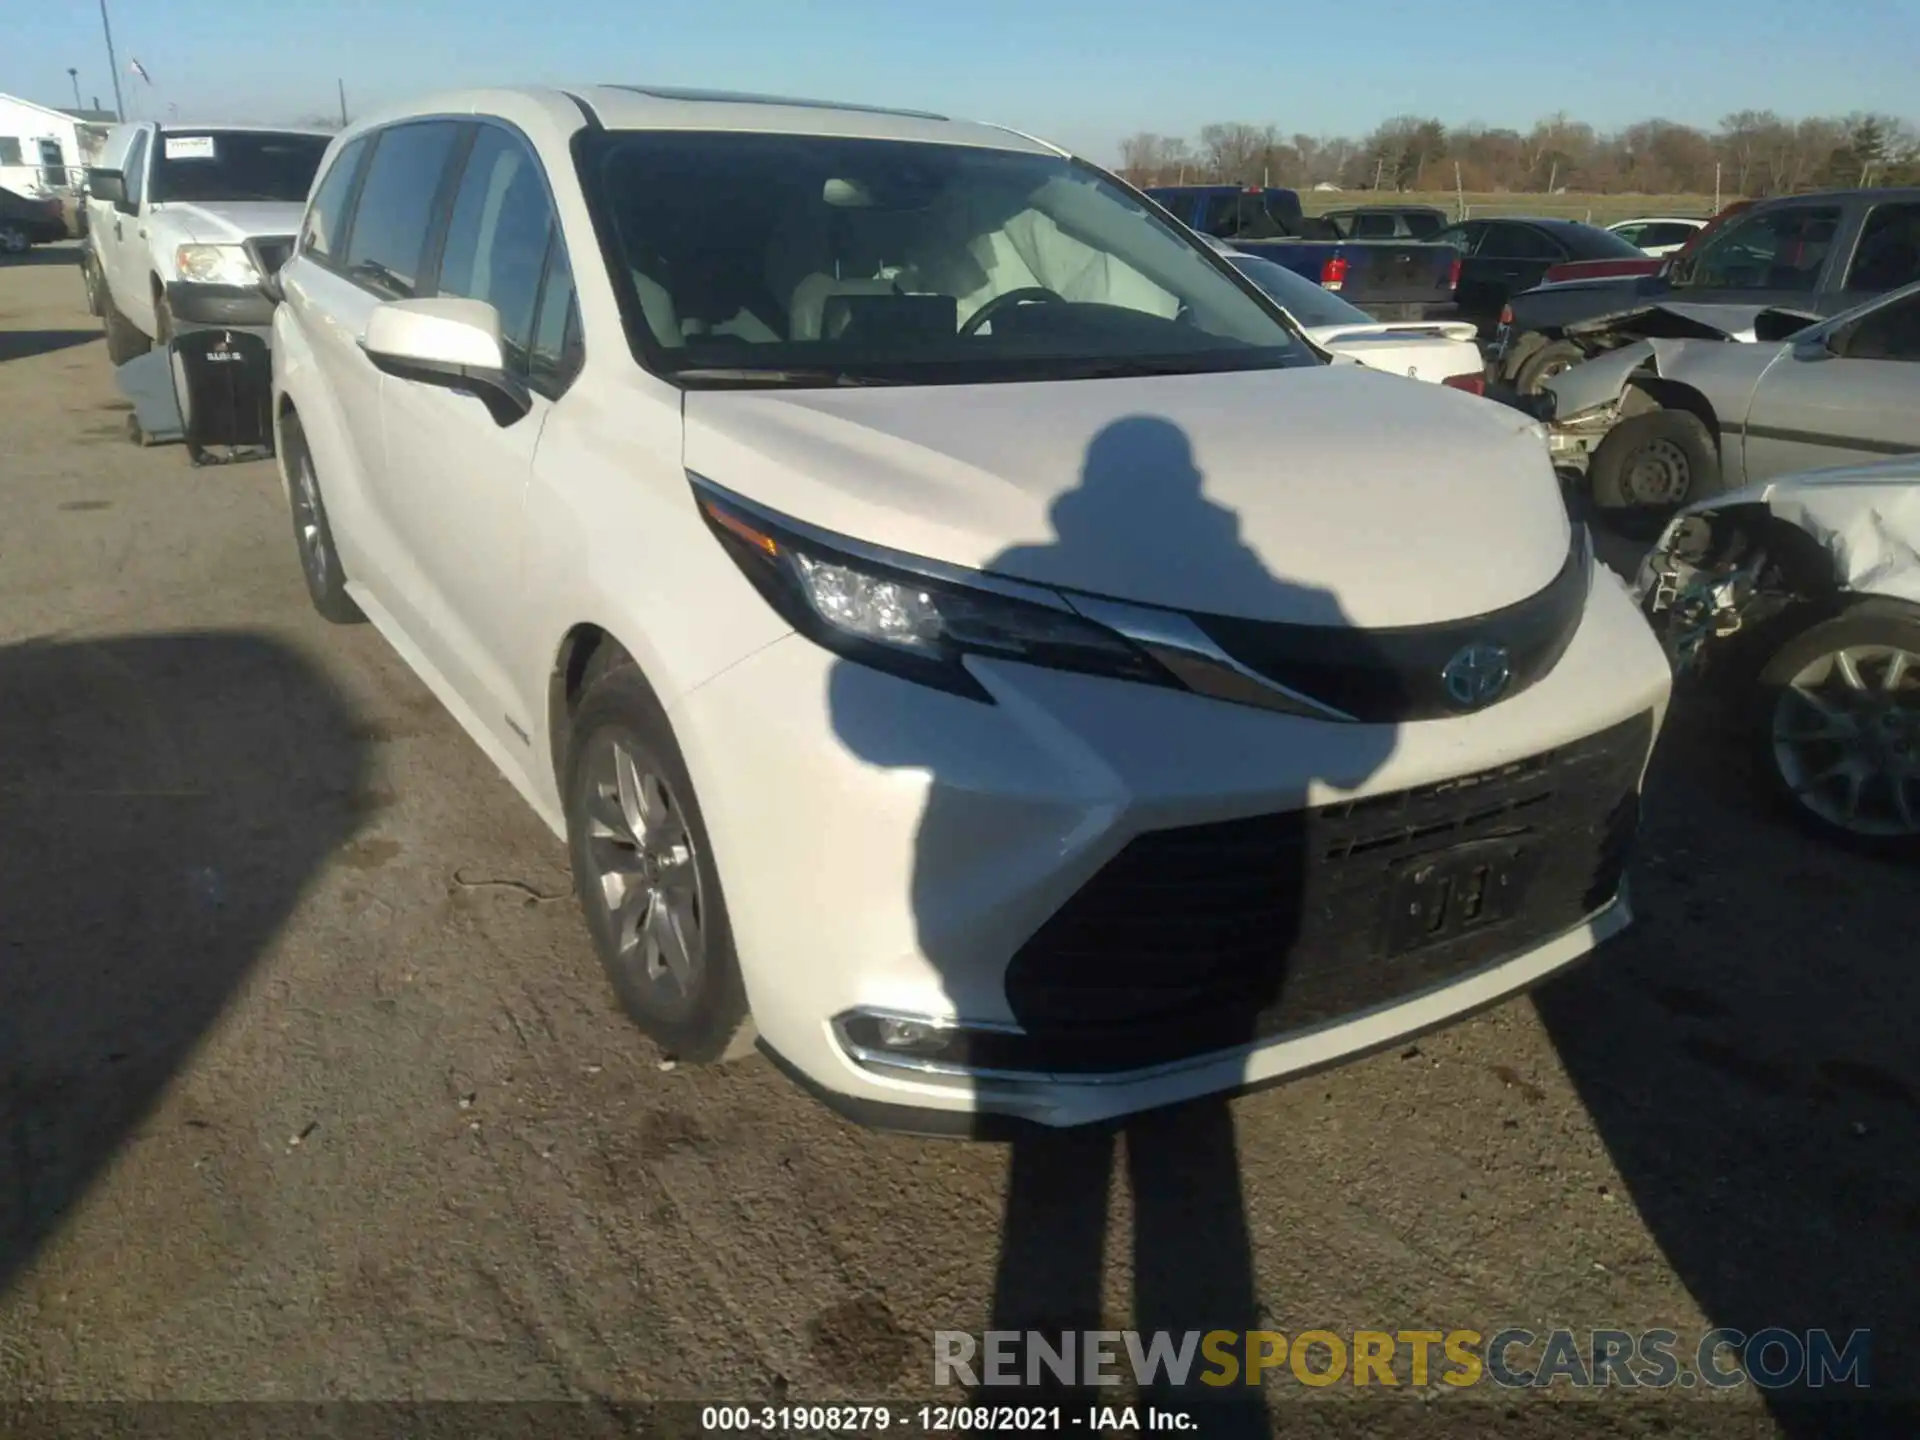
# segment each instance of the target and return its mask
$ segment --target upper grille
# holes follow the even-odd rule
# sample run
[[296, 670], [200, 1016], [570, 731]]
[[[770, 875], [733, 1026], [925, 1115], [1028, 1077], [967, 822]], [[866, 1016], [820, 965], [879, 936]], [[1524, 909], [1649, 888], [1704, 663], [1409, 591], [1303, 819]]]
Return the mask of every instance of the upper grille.
[[1584, 529], [1576, 524], [1569, 554], [1561, 572], [1546, 588], [1512, 606], [1477, 617], [1431, 625], [1358, 631], [1348, 628], [1294, 625], [1197, 614], [1193, 620], [1231, 657], [1270, 680], [1336, 708], [1364, 723], [1396, 723], [1459, 713], [1446, 696], [1441, 676], [1448, 661], [1469, 643], [1492, 642], [1508, 649], [1512, 676], [1503, 698], [1510, 698], [1545, 676], [1565, 653], [1584, 613], [1591, 582], [1590, 551]]
[[[1315, 809], [1153, 832], [1136, 837], [1039, 929], [1012, 958], [1005, 978], [1009, 1004], [1027, 1037], [1016, 1042], [1019, 1068], [1090, 1072], [1129, 1069], [1249, 1043], [1377, 1005], [1466, 974], [1560, 934], [1614, 898], [1638, 820], [1638, 782], [1652, 735], [1652, 714], [1647, 712], [1582, 741], [1487, 772]], [[1505, 917], [1440, 942], [1396, 953], [1392, 896], [1410, 861], [1436, 861], [1475, 841], [1526, 852], [1526, 886]]]

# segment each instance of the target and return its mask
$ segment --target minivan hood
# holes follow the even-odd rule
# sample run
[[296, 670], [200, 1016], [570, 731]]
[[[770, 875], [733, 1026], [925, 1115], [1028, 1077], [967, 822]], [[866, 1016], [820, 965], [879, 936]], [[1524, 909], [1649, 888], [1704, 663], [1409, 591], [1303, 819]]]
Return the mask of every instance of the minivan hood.
[[194, 241], [200, 243], [237, 243], [257, 236], [289, 236], [297, 233], [305, 210], [304, 202], [232, 201], [178, 201], [164, 203], [163, 210], [178, 225], [190, 231]]
[[772, 511], [870, 544], [1036, 583], [1191, 611], [1302, 623], [1387, 627], [1455, 620], [1493, 611], [1543, 590], [1566, 562], [1571, 527], [1540, 429], [1527, 415], [1488, 400], [1347, 365], [1175, 376], [980, 385], [789, 390], [695, 390], [685, 393], [685, 461], [688, 469]]

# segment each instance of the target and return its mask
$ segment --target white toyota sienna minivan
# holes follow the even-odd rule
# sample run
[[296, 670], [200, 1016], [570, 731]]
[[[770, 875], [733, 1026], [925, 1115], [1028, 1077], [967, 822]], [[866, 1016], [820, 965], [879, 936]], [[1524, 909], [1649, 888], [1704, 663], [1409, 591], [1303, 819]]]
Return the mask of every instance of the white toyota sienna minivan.
[[918, 113], [623, 86], [447, 94], [363, 121], [333, 141], [278, 288], [273, 356], [278, 445], [305, 582], [324, 617], [373, 622], [568, 847], [588, 928], [624, 1008], [671, 1054], [717, 1060], [751, 1043], [838, 1109], [868, 1122], [963, 1133], [1080, 1124], [1280, 1079], [1385, 1045], [1531, 987], [1629, 924], [1623, 876], [1670, 672], [1645, 622], [1568, 515], [1535, 422], [1488, 400], [1329, 360], [1261, 292], [1129, 186], [1052, 146], [1009, 130]]

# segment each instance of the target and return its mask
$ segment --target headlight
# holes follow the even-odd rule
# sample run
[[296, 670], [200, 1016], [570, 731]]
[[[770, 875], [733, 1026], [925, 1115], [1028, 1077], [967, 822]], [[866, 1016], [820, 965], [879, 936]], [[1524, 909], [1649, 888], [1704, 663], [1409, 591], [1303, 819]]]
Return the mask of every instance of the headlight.
[[176, 254], [176, 269], [180, 279], [187, 282], [244, 286], [258, 284], [262, 278], [245, 249], [234, 245], [191, 244], [178, 247]]
[[964, 657], [978, 655], [1183, 689], [1168, 671], [1118, 633], [1073, 613], [1062, 598], [1043, 588], [1006, 581], [803, 531], [807, 527], [770, 517], [690, 473], [701, 514], [722, 545], [764, 597], [799, 633], [847, 659], [989, 704], [993, 698], [965, 668]]

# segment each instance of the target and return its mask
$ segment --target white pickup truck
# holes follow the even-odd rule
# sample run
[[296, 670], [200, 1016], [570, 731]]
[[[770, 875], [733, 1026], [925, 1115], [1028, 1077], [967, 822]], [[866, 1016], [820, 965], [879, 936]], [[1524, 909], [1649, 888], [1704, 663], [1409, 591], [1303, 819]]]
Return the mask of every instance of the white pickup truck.
[[111, 362], [121, 365], [172, 337], [177, 324], [269, 331], [272, 303], [260, 286], [291, 252], [315, 172], [332, 137], [327, 131], [230, 125], [192, 126], [147, 122], [116, 129], [99, 166], [88, 170], [88, 243], [83, 262], [90, 311], [102, 317]]

